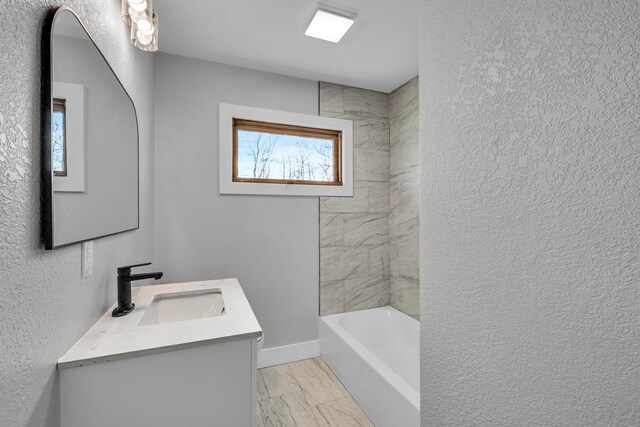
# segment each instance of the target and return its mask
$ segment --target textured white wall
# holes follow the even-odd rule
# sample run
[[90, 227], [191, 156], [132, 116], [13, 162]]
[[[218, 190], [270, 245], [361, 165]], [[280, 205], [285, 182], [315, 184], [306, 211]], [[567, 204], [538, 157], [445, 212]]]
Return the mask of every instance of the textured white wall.
[[421, 95], [421, 160], [422, 426], [458, 425], [640, 425], [640, 192], [640, 31], [640, 4], [636, 1], [600, 1], [431, 0], [421, 3], [420, 25]]
[[153, 56], [135, 49], [128, 43], [128, 33], [120, 18], [120, 3], [115, 0], [69, 0], [64, 3], [75, 8], [88, 27], [134, 100], [138, 111], [140, 130], [140, 184], [141, 230], [96, 240], [94, 274], [87, 280], [80, 279], [80, 245], [48, 252], [43, 251], [39, 236], [40, 126], [39, 112], [40, 98], [40, 45], [43, 19], [52, 1], [16, 0], [0, 2], [0, 170], [0, 424], [4, 426], [54, 426], [58, 424], [58, 402], [56, 361], [93, 323], [115, 299], [115, 268], [125, 263], [152, 260], [153, 252], [153, 144]]
[[163, 53], [156, 57], [156, 153], [155, 182], [156, 256], [159, 268], [165, 271], [164, 282], [237, 277], [265, 333], [265, 348], [316, 339], [319, 298], [319, 203], [316, 197], [220, 195], [218, 191], [218, 106], [220, 102], [318, 115], [318, 82], [223, 65]]

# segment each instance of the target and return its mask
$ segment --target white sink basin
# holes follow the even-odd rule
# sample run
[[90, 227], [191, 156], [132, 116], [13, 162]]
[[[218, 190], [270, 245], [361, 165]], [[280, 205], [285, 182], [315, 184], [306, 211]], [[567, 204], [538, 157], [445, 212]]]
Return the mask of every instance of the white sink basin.
[[189, 291], [158, 294], [153, 298], [139, 324], [141, 326], [154, 325], [188, 320], [201, 319], [225, 315], [225, 307], [221, 289], [206, 289]]

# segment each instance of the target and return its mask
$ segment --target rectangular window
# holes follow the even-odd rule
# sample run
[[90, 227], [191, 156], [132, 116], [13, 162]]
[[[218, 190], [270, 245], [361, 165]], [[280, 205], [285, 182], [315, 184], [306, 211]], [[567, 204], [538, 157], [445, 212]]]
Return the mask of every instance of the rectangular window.
[[342, 185], [342, 131], [308, 127], [233, 118], [233, 181], [274, 184], [338, 185]]
[[54, 176], [65, 177], [67, 176], [67, 147], [66, 124], [66, 100], [59, 98], [53, 98], [52, 132], [52, 164]]
[[220, 194], [294, 196], [353, 197], [353, 121], [308, 114], [220, 103], [219, 108], [219, 133], [218, 138], [219, 188]]

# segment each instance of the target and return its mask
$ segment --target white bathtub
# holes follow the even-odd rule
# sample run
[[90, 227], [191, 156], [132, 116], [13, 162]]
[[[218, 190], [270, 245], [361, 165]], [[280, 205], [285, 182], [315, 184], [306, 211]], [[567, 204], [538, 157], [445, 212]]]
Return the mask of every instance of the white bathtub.
[[420, 425], [419, 322], [391, 307], [378, 308], [320, 317], [319, 327], [321, 356], [329, 365], [377, 427], [416, 427]]

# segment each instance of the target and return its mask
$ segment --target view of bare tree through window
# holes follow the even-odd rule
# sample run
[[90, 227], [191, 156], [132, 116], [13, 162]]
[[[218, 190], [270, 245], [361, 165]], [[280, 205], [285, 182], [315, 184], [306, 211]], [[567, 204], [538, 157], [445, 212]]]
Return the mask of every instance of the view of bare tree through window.
[[64, 99], [54, 99], [53, 105], [52, 124], [52, 168], [55, 176], [66, 176], [67, 172], [66, 155], [66, 142], [65, 121], [66, 107]]
[[238, 151], [238, 177], [243, 178], [301, 181], [334, 182], [334, 140], [330, 138], [319, 138], [274, 134], [263, 132], [244, 130], [239, 130], [237, 135]]

